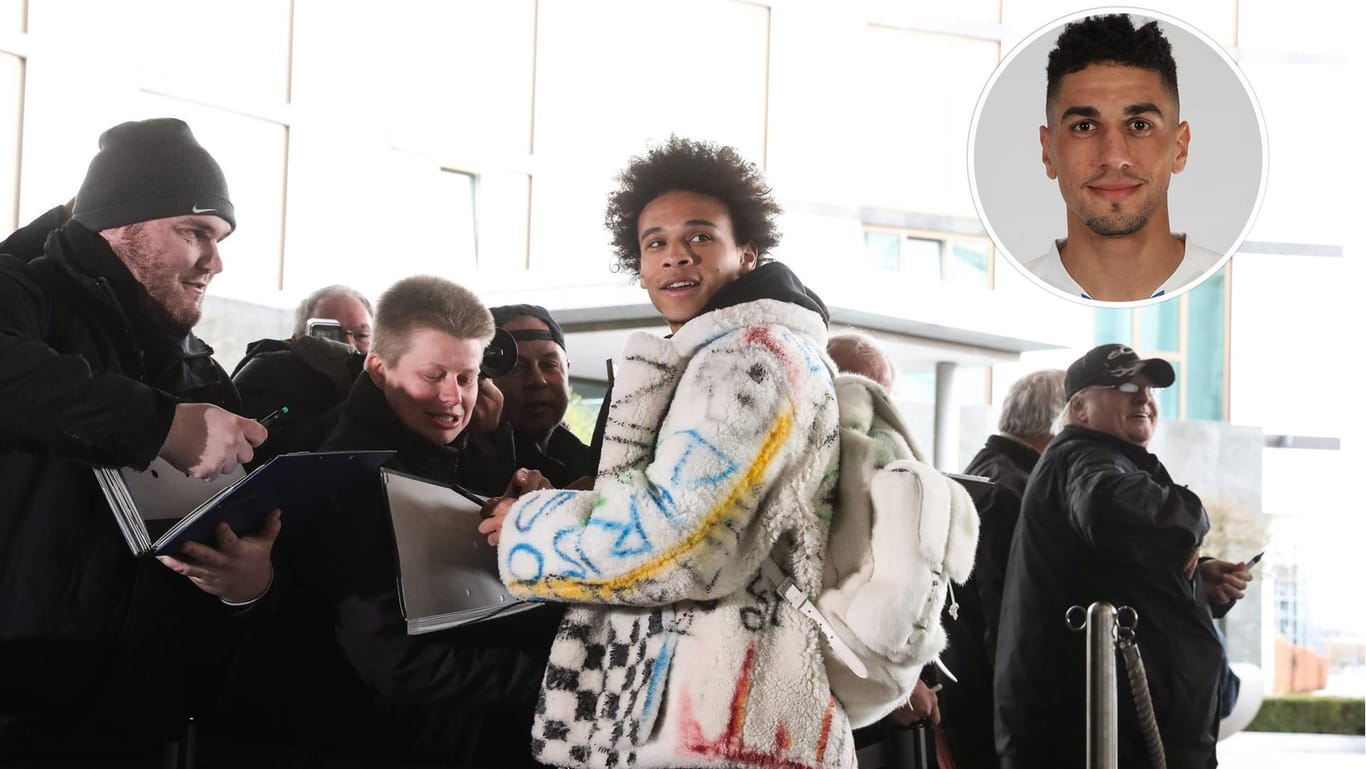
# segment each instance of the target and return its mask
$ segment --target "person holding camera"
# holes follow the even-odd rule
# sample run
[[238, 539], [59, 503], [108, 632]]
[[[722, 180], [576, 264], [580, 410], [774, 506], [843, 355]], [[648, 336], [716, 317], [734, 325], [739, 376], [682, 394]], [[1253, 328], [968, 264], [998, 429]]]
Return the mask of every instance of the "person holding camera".
[[370, 343], [373, 322], [370, 301], [357, 291], [344, 285], [330, 285], [314, 292], [297, 307], [294, 334], [288, 339], [262, 339], [251, 343], [231, 376], [242, 398], [242, 414], [257, 419], [279, 412], [271, 425], [269, 438], [258, 450], [253, 464], [260, 464], [282, 453], [316, 450], [337, 423], [344, 402], [362, 368]]
[[[368, 760], [387, 766], [406, 761], [435, 761], [488, 767], [530, 765], [527, 733], [558, 614], [539, 612], [410, 637], [397, 594], [395, 546], [382, 483], [377, 474], [338, 496], [330, 507], [299, 522], [285, 552], [295, 608], [284, 617], [274, 642], [264, 641], [260, 653], [274, 656], [277, 680], [244, 687], [234, 709], [259, 720], [263, 707], [273, 709], [281, 718], [269, 739], [287, 739], [292, 747]], [[443, 278], [417, 275], [397, 282], [383, 294], [377, 306], [374, 344], [342, 407], [335, 429], [319, 448], [323, 450], [396, 450], [387, 468], [429, 480], [482, 492], [514, 494], [550, 485], [536, 471], [490, 473], [470, 458], [469, 437], [482, 374], [498, 373], [484, 354], [496, 331], [490, 313], [470, 291]], [[490, 488], [494, 475], [514, 478], [510, 488]], [[502, 359], [512, 360], [506, 338]]]
[[[373, 337], [373, 311], [370, 301], [356, 289], [336, 283], [317, 290], [304, 299], [296, 309], [293, 335], [288, 339], [262, 339], [251, 343], [233, 373], [233, 381], [242, 397], [242, 414], [257, 419], [275, 414], [267, 441], [257, 450], [254, 464], [260, 464], [282, 453], [316, 450], [338, 422], [343, 404], [362, 368]], [[489, 432], [500, 423], [503, 398], [486, 376], [480, 380], [479, 401], [472, 423], [478, 432]]]
[[493, 381], [505, 399], [501, 428], [512, 432], [518, 466], [538, 470], [556, 487], [563, 488], [575, 483], [590, 485], [597, 468], [591, 450], [563, 425], [571, 396], [569, 382], [570, 363], [561, 326], [545, 308], [536, 305], [520, 304], [492, 307], [491, 312], [499, 329], [508, 332], [516, 345], [514, 366]]

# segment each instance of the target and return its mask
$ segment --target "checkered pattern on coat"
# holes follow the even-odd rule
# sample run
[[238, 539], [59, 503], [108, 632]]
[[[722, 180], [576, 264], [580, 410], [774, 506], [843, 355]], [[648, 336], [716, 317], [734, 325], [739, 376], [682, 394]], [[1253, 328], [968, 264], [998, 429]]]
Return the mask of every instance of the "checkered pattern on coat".
[[668, 632], [671, 610], [667, 607], [621, 609], [607, 615], [578, 608], [569, 610], [560, 626], [544, 678], [532, 734], [533, 755], [542, 763], [558, 766], [573, 765], [607, 769], [635, 764], [635, 749], [649, 736], [661, 702], [672, 644]]

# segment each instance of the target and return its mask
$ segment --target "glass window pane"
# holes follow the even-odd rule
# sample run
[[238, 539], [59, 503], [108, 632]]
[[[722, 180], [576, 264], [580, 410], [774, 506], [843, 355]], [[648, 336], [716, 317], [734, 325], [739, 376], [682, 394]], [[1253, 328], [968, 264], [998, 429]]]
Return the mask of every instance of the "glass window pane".
[[[528, 211], [531, 179], [527, 174], [502, 171], [488, 171], [480, 174], [475, 209], [477, 215], [478, 247], [479, 269], [525, 269], [528, 264]], [[554, 255], [546, 254], [542, 260], [554, 259]]]
[[1138, 310], [1141, 339], [1137, 346], [1146, 351], [1178, 352], [1180, 348], [1180, 307], [1178, 301], [1169, 300], [1153, 305], [1149, 305]]
[[[151, 94], [143, 94], [143, 114], [130, 114], [129, 119], [169, 116], [185, 120], [201, 145], [216, 159], [223, 170], [234, 206], [238, 227], [222, 244], [223, 273], [214, 279], [211, 291], [215, 296], [254, 301], [281, 284], [284, 224], [285, 164], [288, 130], [280, 124]], [[304, 284], [311, 289], [334, 281], [320, 282], [319, 274], [311, 273]]]
[[1096, 310], [1095, 339], [1096, 344], [1118, 343], [1132, 345], [1133, 341], [1132, 323], [1133, 317], [1133, 311], [1128, 309], [1098, 309]]
[[986, 367], [977, 366], [960, 366], [955, 373], [953, 380], [954, 399], [959, 406], [974, 405], [984, 405], [988, 403], [987, 392], [987, 383], [988, 379]]
[[938, 281], [942, 280], [941, 261], [944, 243], [942, 241], [922, 238], [906, 237], [902, 246], [903, 252], [902, 268], [905, 273], [918, 281]]
[[[1352, 50], [1357, 26], [1351, 23], [1331, 24], [1304, 24], [1303, 19], [1315, 18], [1330, 19], [1343, 8], [1332, 0], [1299, 0], [1294, 3], [1286, 3], [1275, 0], [1239, 0], [1236, 13], [1239, 46], [1251, 50], [1345, 52]], [[1195, 24], [1196, 19], [1186, 19]]]
[[1159, 418], [1163, 417], [1174, 420], [1186, 418], [1180, 412], [1179, 406], [1180, 400], [1180, 390], [1183, 384], [1182, 373], [1182, 363], [1178, 361], [1170, 361], [1175, 373], [1174, 385], [1157, 392], [1157, 399], [1159, 407]]
[[436, 247], [433, 254], [442, 264], [436, 273], [449, 275], [475, 269], [477, 262], [477, 236], [475, 212], [476, 177], [471, 174], [442, 168], [435, 191], [434, 210], [440, 212], [434, 219], [440, 223]]
[[[385, 16], [388, 29], [403, 31], [395, 35], [376, 34], [377, 49], [367, 51], [386, 74], [386, 93], [393, 103], [392, 125], [405, 143], [436, 154], [459, 158], [526, 154], [531, 146], [536, 20], [535, 0], [460, 0], [453, 2], [388, 3], [374, 8]], [[344, 55], [353, 56], [355, 41], [342, 34], [319, 43], [344, 49]], [[358, 13], [364, 4], [325, 3], [327, 15]], [[320, 15], [317, 24], [331, 26], [331, 20]], [[310, 30], [322, 37], [324, 30]]]
[[18, 172], [20, 151], [19, 140], [24, 74], [24, 61], [18, 57], [0, 54], [0, 230], [7, 235], [18, 227], [17, 213]]
[[601, 395], [586, 397], [580, 394], [578, 386], [573, 386], [570, 403], [564, 417], [564, 423], [569, 430], [585, 444], [591, 443], [598, 415], [603, 403]]
[[900, 236], [895, 233], [872, 231], [864, 231], [864, 252], [867, 262], [873, 269], [892, 272], [899, 271], [900, 267]]
[[0, 0], [0, 32], [9, 33], [26, 33], [25, 14], [25, 0]]
[[144, 86], [218, 103], [235, 99], [251, 102], [282, 103], [289, 101], [291, 3], [278, 0], [235, 0], [227, 10], [222, 3], [205, 0], [149, 0], [139, 4], [130, 4], [130, 19], [117, 33], [128, 38], [124, 49], [139, 56]]
[[957, 19], [991, 23], [999, 21], [1000, 13], [1000, 0], [958, 0], [950, 5], [939, 0], [899, 0], [888, 5], [895, 8], [906, 8], [916, 18], [941, 19]]
[[1223, 420], [1224, 416], [1225, 344], [1225, 268], [1209, 278], [1187, 295], [1189, 324], [1185, 358], [1187, 367], [1187, 419]]
[[907, 373], [901, 373], [898, 377], [896, 385], [897, 394], [900, 399], [921, 403], [934, 403], [936, 390], [935, 375], [934, 371], [916, 371]]
[[[704, 13], [692, 3], [639, 2], [635, 0], [602, 0], [587, 5], [574, 2], [542, 2], [537, 5], [534, 143], [536, 156], [592, 166], [594, 159], [605, 161], [609, 179], [620, 169], [624, 157], [673, 134], [699, 139], [712, 139], [736, 147], [745, 159], [760, 162], [766, 142], [766, 95], [770, 76], [768, 64], [769, 8], [764, 5], [735, 2], [706, 3]], [[700, 83], [707, 83], [704, 109], [695, 98], [651, 98], [647, 109], [632, 95], [694, 92]], [[707, 51], [725, 55], [683, 55], [663, 38], [687, 48], [690, 41], [705, 41]], [[596, 224], [602, 223], [602, 197], [593, 200]], [[570, 196], [584, 194], [580, 180]]]
[[858, 124], [859, 134], [850, 140], [855, 146], [857, 188], [864, 204], [897, 209], [965, 216], [976, 216], [964, 170], [964, 150], [976, 101], [998, 60], [999, 43], [933, 33], [869, 26], [860, 47], [856, 75], [876, 87], [862, 106]]
[[1349, 238], [1355, 207], [1349, 202], [1351, 195], [1312, 195], [1303, 193], [1322, 183], [1322, 169], [1335, 167], [1338, 149], [1351, 141], [1349, 128], [1338, 121], [1278, 120], [1281, 116], [1313, 115], [1331, 94], [1351, 93], [1357, 84], [1346, 66], [1325, 66], [1312, 56], [1300, 57], [1254, 57], [1238, 63], [1246, 74], [1267, 117], [1274, 164], [1262, 205], [1250, 236], [1251, 240], [1315, 243], [1340, 243]]
[[986, 287], [988, 283], [988, 267], [990, 248], [988, 241], [968, 240], [955, 240], [951, 250], [951, 257], [945, 264], [946, 278], [951, 281]]

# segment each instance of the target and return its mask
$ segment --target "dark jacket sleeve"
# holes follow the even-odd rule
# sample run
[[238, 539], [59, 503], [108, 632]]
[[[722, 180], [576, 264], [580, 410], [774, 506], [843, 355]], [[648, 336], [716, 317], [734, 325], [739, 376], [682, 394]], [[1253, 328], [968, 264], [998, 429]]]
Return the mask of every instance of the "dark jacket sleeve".
[[983, 615], [983, 644], [989, 654], [994, 654], [995, 644], [1005, 583], [1005, 574], [1013, 535], [1020, 513], [1021, 499], [1009, 489], [996, 483], [973, 496], [979, 510], [980, 530], [973, 576], [980, 598]]
[[299, 451], [316, 451], [337, 423], [345, 403], [320, 376], [287, 352], [280, 352], [255, 357], [243, 365], [232, 379], [242, 399], [242, 415], [258, 420], [285, 406], [289, 410], [270, 425], [267, 441], [256, 452], [256, 462], [284, 453]]
[[309, 337], [275, 343], [279, 348], [248, 355], [233, 374], [233, 382], [242, 400], [242, 415], [260, 419], [282, 408], [289, 409], [270, 425], [268, 439], [256, 450], [255, 465], [279, 454], [301, 451], [317, 451], [339, 422], [348, 393], [363, 368], [364, 356], [345, 344]]
[[[381, 702], [393, 707], [439, 706], [476, 712], [527, 709], [536, 702], [551, 640], [546, 634], [542, 652], [521, 647], [521, 642], [476, 625], [410, 637], [398, 607], [397, 595], [393, 589], [372, 594], [347, 597], [338, 606], [339, 642], [361, 678]], [[493, 621], [498, 624], [521, 622], [522, 616]]]
[[23, 261], [29, 261], [43, 255], [45, 242], [49, 234], [60, 227], [66, 221], [67, 217], [63, 206], [57, 206], [45, 212], [28, 224], [15, 231], [3, 241], [0, 241], [0, 254], [7, 254], [17, 257]]
[[6, 426], [0, 437], [0, 448], [52, 453], [60, 457], [99, 465], [145, 467], [157, 454], [174, 419], [175, 398], [118, 373], [93, 373], [87, 360], [78, 354], [60, 354], [46, 341], [53, 322], [54, 309], [49, 291], [27, 274], [27, 265], [15, 257], [0, 256], [0, 423]]
[[1184, 487], [1158, 482], [1151, 474], [1129, 466], [1115, 457], [1099, 451], [1078, 451], [1068, 467], [1065, 492], [1071, 524], [1081, 537], [1101, 555], [1118, 563], [1168, 564], [1180, 568], [1202, 539], [1207, 525], [1202, 504], [1197, 496]]
[[554, 610], [540, 609], [518, 616], [410, 637], [399, 605], [393, 540], [378, 481], [367, 481], [332, 512], [325, 536], [313, 538], [323, 549], [316, 554], [330, 562], [327, 591], [336, 608], [338, 642], [357, 674], [384, 707], [397, 710], [425, 707], [473, 711], [529, 710], [538, 693], [555, 624]]

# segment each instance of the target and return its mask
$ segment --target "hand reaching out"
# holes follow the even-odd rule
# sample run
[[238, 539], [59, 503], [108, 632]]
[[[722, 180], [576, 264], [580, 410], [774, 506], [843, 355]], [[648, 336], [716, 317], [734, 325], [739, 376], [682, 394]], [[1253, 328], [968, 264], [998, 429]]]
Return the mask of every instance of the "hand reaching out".
[[479, 532], [487, 535], [490, 546], [497, 546], [499, 542], [499, 533], [505, 518], [516, 498], [527, 492], [553, 488], [551, 484], [542, 475], [539, 471], [522, 468], [514, 474], [503, 496], [490, 498], [481, 510], [483, 518], [478, 527]]
[[924, 681], [917, 681], [908, 702], [895, 710], [887, 717], [899, 726], [907, 726], [922, 721], [928, 720], [932, 725], [939, 725], [941, 717], [938, 705], [936, 692], [928, 687]]
[[198, 588], [231, 604], [249, 603], [261, 597], [271, 585], [273, 574], [270, 553], [281, 528], [280, 512], [277, 508], [268, 515], [261, 530], [254, 535], [238, 537], [226, 523], [220, 522], [216, 530], [217, 548], [194, 542], [185, 543], [175, 556], [159, 556], [158, 560], [173, 571], [189, 579]]
[[478, 385], [478, 391], [470, 422], [471, 428], [482, 433], [492, 432], [498, 428], [501, 418], [504, 402], [504, 396], [491, 379], [480, 377]]

